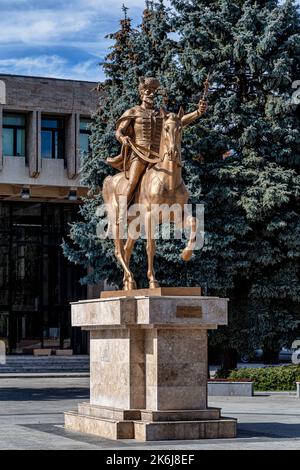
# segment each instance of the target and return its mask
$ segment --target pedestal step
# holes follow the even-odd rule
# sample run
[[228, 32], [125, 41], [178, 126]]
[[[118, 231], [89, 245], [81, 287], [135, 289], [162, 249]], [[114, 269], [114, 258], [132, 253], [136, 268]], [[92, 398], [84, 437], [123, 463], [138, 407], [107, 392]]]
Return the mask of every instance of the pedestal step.
[[106, 419], [120, 421], [132, 421], [141, 419], [141, 410], [123, 410], [114, 408], [104, 407], [97, 405], [92, 405], [89, 403], [82, 403], [78, 405], [78, 414], [96, 417]]
[[114, 440], [123, 439], [134, 439], [134, 428], [133, 421], [120, 421], [101, 418], [86, 415], [82, 415], [76, 412], [64, 412], [65, 420], [65, 428], [73, 431], [96, 435], [105, 438]]
[[113, 420], [122, 421], [137, 421], [139, 420], [148, 422], [175, 421], [187, 421], [210, 420], [220, 419], [221, 415], [221, 410], [218, 408], [209, 408], [201, 410], [169, 410], [163, 411], [141, 410], [132, 409], [130, 410], [125, 410], [94, 405], [87, 402], [78, 405], [78, 414]]
[[87, 403], [78, 404], [78, 412], [69, 412], [65, 413], [65, 427], [74, 431], [97, 435], [109, 439], [134, 439], [142, 441], [171, 440], [184, 440], [230, 438], [236, 437], [236, 420], [227, 418], [221, 418], [219, 408], [210, 408], [203, 410], [190, 410], [158, 411], [136, 410], [123, 410], [111, 408], [107, 408]]
[[221, 410], [217, 408], [209, 408], [211, 409], [199, 410], [187, 410], [157, 411], [153, 411], [141, 410], [141, 421], [146, 422], [151, 422], [190, 421], [212, 420], [216, 420], [220, 419]]
[[222, 418], [217, 420], [188, 421], [160, 422], [153, 423], [141, 422], [134, 422], [134, 435], [136, 440], [143, 441], [174, 440], [189, 440], [208, 439], [231, 438], [236, 438], [236, 421], [233, 419]]

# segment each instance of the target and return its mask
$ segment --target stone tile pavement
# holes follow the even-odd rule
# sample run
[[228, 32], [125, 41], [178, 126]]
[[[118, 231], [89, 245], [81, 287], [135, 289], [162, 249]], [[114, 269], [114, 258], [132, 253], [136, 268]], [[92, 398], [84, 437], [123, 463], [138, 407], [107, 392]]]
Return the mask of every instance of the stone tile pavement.
[[171, 441], [147, 443], [132, 441], [112, 441], [65, 431], [63, 427], [63, 411], [75, 409], [78, 402], [87, 401], [89, 394], [88, 384], [89, 379], [84, 377], [71, 378], [56, 377], [58, 378], [1, 378], [0, 383], [0, 449], [77, 449], [133, 450], [138, 449], [169, 450], [246, 449], [252, 450], [261, 449], [300, 449], [300, 400], [293, 395], [284, 393], [280, 394], [259, 394], [253, 397], [214, 397], [210, 400], [209, 405], [223, 408], [223, 416], [236, 417], [238, 420], [238, 437], [234, 440]]

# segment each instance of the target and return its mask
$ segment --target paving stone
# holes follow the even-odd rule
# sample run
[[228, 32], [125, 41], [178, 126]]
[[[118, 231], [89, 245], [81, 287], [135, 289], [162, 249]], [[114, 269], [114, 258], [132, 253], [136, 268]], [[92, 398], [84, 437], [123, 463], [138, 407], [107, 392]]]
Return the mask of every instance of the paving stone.
[[170, 450], [187, 450], [191, 451], [200, 450], [230, 449], [253, 450], [259, 449], [274, 450], [300, 450], [300, 415], [299, 400], [295, 394], [280, 393], [276, 394], [261, 393], [251, 397], [213, 397], [209, 402], [209, 406], [216, 408], [222, 408], [224, 416], [234, 417], [238, 419], [238, 437], [234, 439], [183, 441], [134, 442], [126, 440], [115, 441], [68, 431], [63, 428], [63, 412], [76, 408], [78, 401], [89, 401], [89, 378], [59, 378], [42, 378], [28, 379], [24, 378], [4, 379], [0, 380], [0, 449], [32, 449], [107, 450], [140, 450], [145, 449], [165, 451]]

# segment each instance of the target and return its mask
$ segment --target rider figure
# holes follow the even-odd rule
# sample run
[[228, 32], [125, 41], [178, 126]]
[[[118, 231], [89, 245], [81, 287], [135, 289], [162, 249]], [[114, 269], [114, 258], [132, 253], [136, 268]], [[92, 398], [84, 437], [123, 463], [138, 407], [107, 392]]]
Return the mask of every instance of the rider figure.
[[[127, 202], [131, 200], [134, 193], [141, 178], [152, 159], [155, 161], [155, 157], [158, 157], [161, 136], [163, 117], [154, 108], [154, 98], [160, 86], [159, 80], [152, 78], [145, 78], [140, 78], [139, 91], [142, 103], [126, 111], [117, 122], [116, 137], [118, 141], [122, 144], [122, 151], [120, 155], [114, 158], [108, 158], [106, 162], [120, 171], [127, 170], [128, 176], [127, 186], [123, 195], [127, 197]], [[200, 101], [198, 110], [186, 115], [182, 119], [183, 127], [193, 122], [203, 114], [207, 110], [207, 105], [205, 101]]]

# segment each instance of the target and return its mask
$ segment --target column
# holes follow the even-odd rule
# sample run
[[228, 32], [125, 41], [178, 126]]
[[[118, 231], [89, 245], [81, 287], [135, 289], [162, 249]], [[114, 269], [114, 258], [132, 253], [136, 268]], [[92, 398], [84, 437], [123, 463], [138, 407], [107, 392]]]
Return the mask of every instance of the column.
[[107, 329], [91, 331], [90, 349], [91, 363], [91, 380], [90, 401], [91, 405], [97, 405], [122, 409], [127, 410], [145, 408], [145, 371], [144, 348], [144, 331], [139, 329], [128, 329], [118, 328], [116, 329]]
[[81, 163], [80, 160], [80, 114], [78, 113], [76, 113], [75, 122], [76, 127], [75, 128], [75, 140], [76, 138], [75, 147], [75, 152], [76, 170], [76, 177], [79, 175]]
[[29, 168], [29, 173], [30, 177], [38, 177], [41, 171], [41, 111], [33, 111], [28, 114], [27, 135], [27, 149]]
[[203, 329], [183, 329], [179, 328], [170, 329], [166, 328], [155, 329], [147, 329], [146, 338], [146, 389], [147, 393], [146, 402], [146, 409], [154, 411], [179, 410], [204, 410], [207, 406], [207, 331]]
[[78, 162], [79, 154], [79, 113], [72, 113], [66, 120], [66, 157], [68, 178], [73, 179], [77, 177], [79, 169], [79, 160]]

